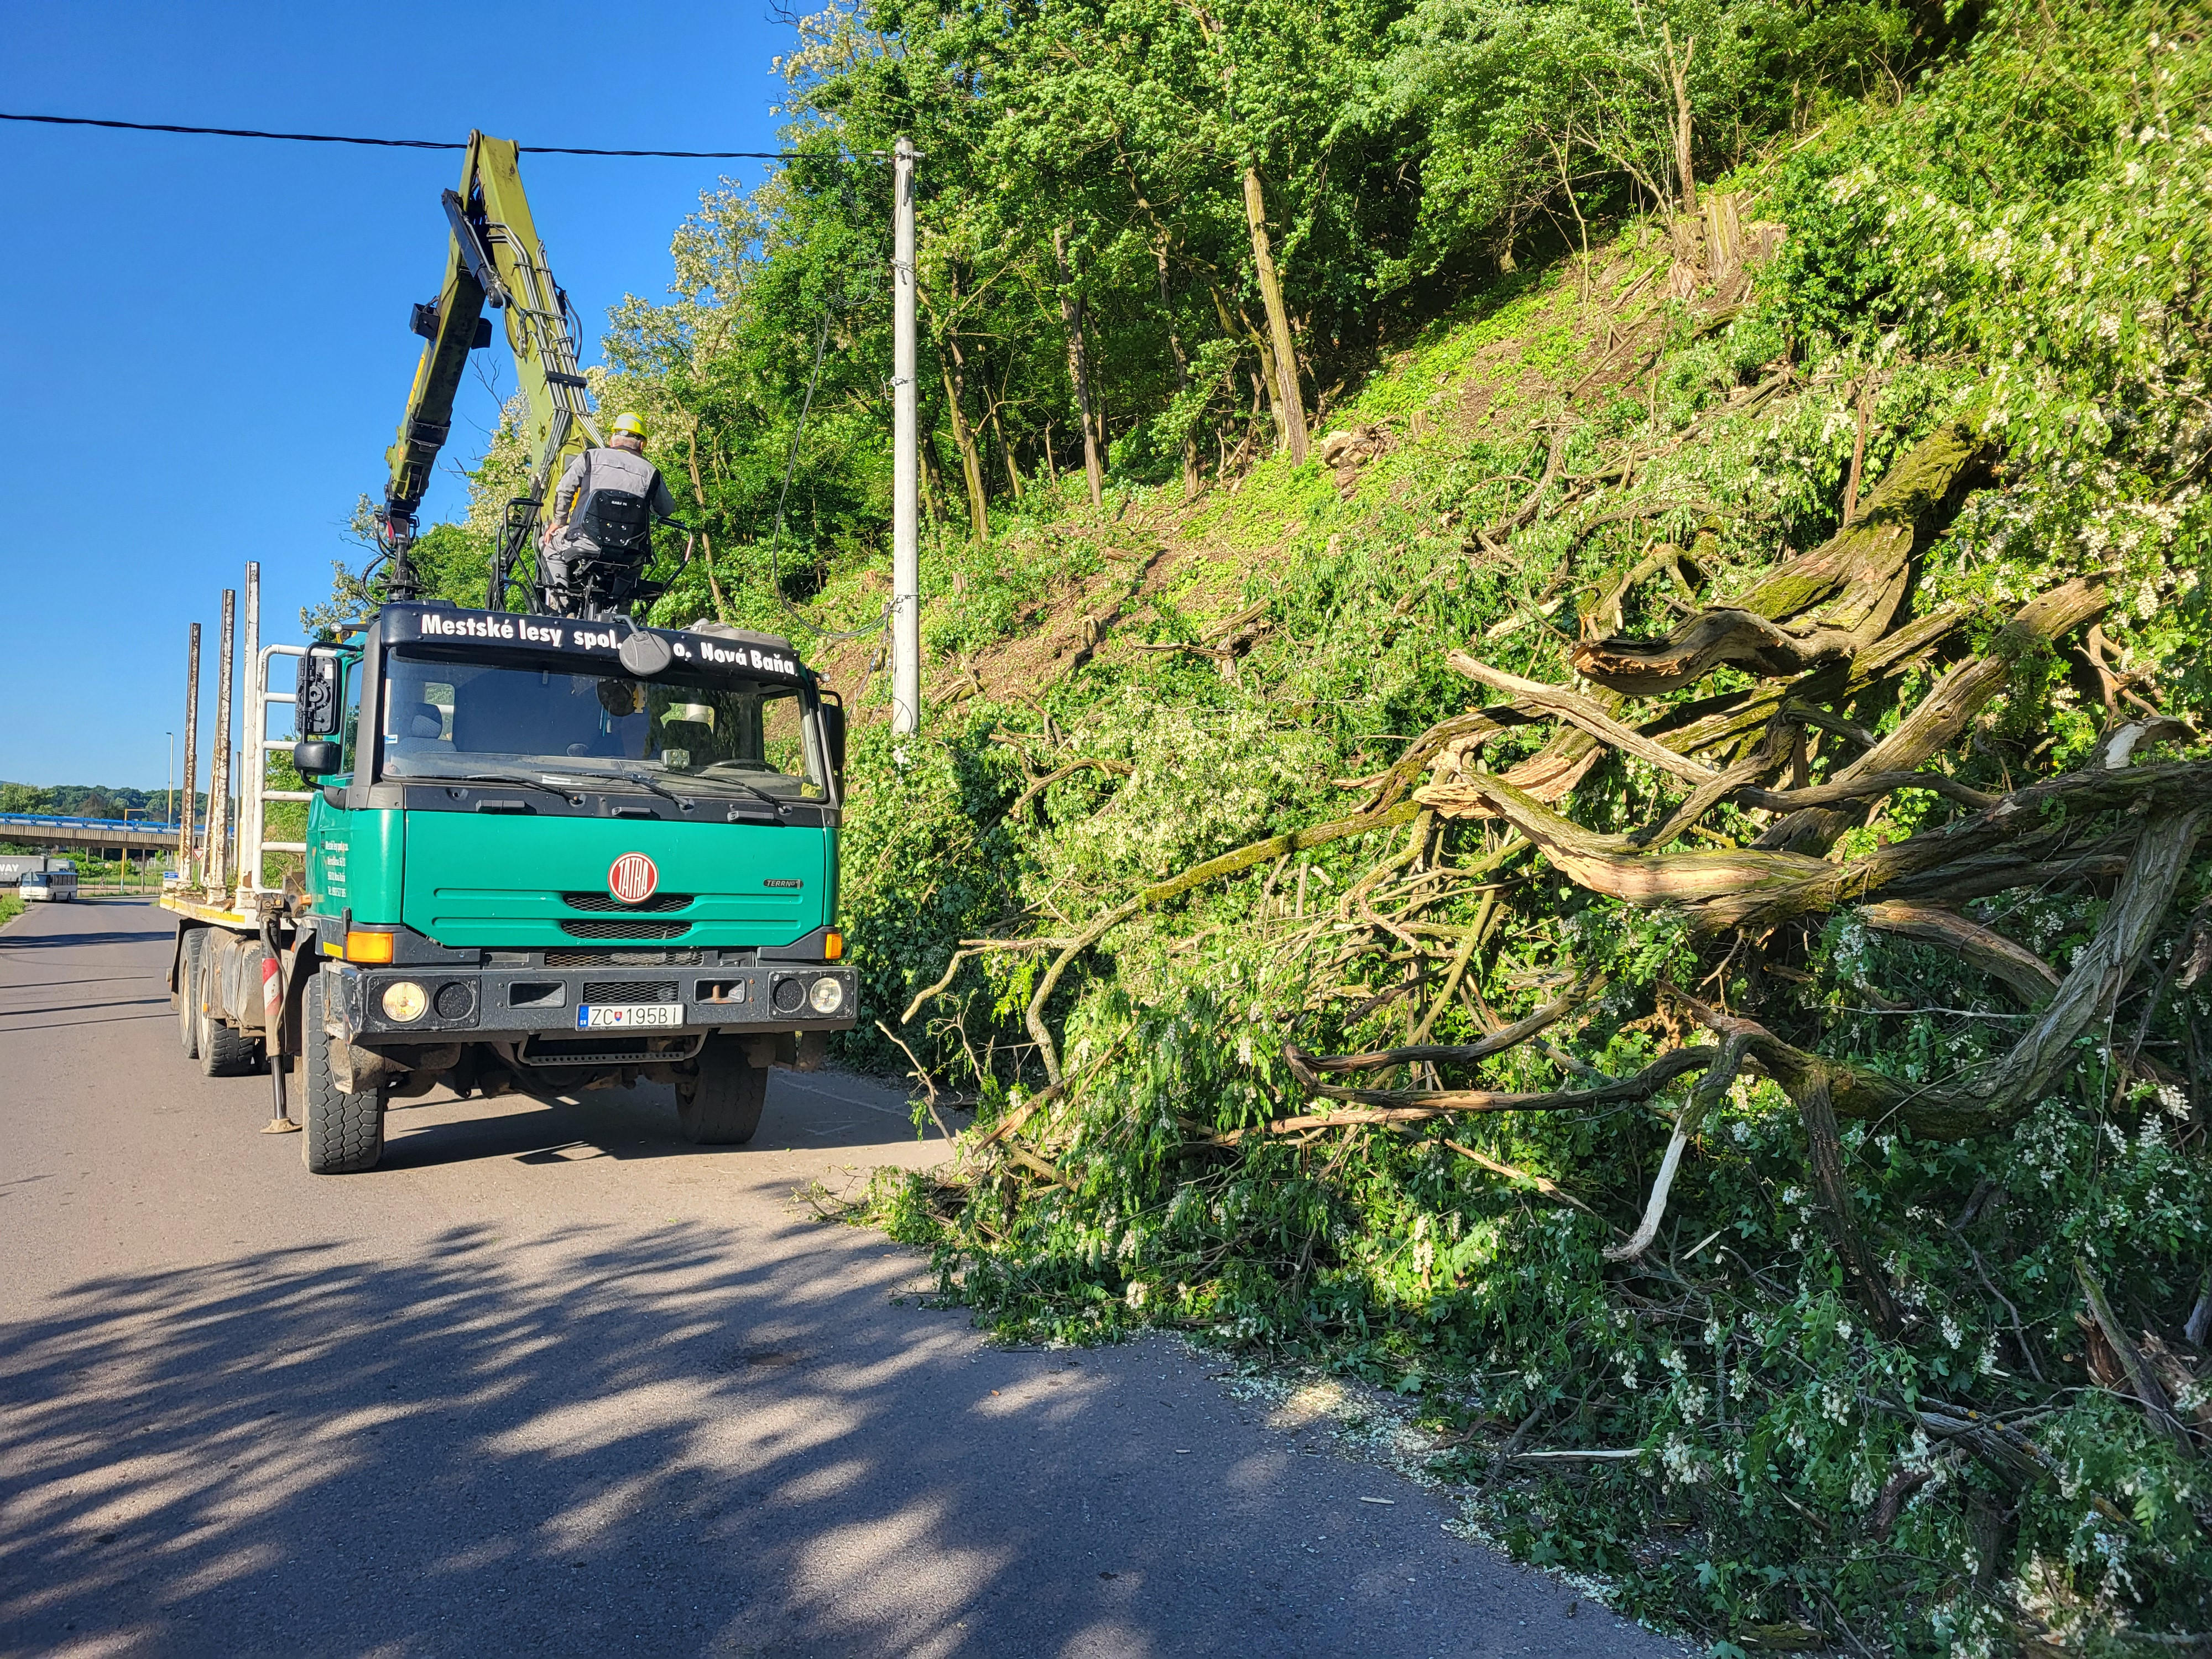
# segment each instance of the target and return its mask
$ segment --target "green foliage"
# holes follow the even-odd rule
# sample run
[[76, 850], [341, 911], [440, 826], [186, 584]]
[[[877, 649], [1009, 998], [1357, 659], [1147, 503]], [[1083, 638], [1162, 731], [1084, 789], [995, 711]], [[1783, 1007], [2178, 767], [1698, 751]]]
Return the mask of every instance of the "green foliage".
[[[1087, 1341], [1160, 1325], [1419, 1393], [1435, 1420], [1469, 1437], [1438, 1468], [1482, 1486], [1469, 1522], [1530, 1559], [1607, 1577], [1624, 1606], [1737, 1652], [1793, 1635], [1922, 1653], [2010, 1651], [2023, 1629], [2094, 1651], [2165, 1651], [2136, 1634], [2201, 1632], [2212, 1619], [2212, 1486], [2133, 1403], [2090, 1377], [2078, 1267], [2120, 1297], [2130, 1331], [2175, 1334], [2212, 1281], [2212, 1169], [2203, 1152], [2202, 1082], [2122, 1089], [2112, 1048], [2086, 1038], [2062, 1081], [2009, 1129], [1954, 1144], [1856, 1126], [1844, 1138], [1854, 1205], [1906, 1321], [1886, 1337], [1863, 1310], [1814, 1194], [1799, 1115], [1773, 1083], [1739, 1081], [1702, 1123], [1648, 1267], [1623, 1269], [1601, 1255], [1641, 1208], [1685, 1079], [1654, 1108], [1467, 1117], [1440, 1131], [1331, 1133], [1305, 1146], [1254, 1126], [1313, 1109], [1283, 1067], [1282, 1045], [1342, 1052], [1405, 1042], [1412, 1023], [1381, 960], [1316, 969], [1287, 943], [1388, 850], [1374, 837], [1261, 867], [1110, 932], [1047, 1010], [1075, 1086], [1024, 1130], [1060, 1182], [1002, 1170], [965, 1193], [887, 1176], [874, 1213], [933, 1254], [943, 1285], [1004, 1335]], [[1571, 545], [1542, 521], [1515, 536], [1512, 567], [1469, 561], [1450, 526], [1510, 513], [1545, 457], [1543, 394], [1518, 404], [1529, 370], [1571, 374], [1588, 347], [1565, 276], [1516, 276], [1419, 333], [1340, 413], [1395, 434], [1352, 501], [1279, 459], [1189, 516], [1196, 533], [1283, 554], [1246, 586], [1275, 629], [1230, 677], [1167, 653], [1102, 667], [1042, 692], [1066, 752], [1135, 763], [1127, 778], [1079, 772], [1009, 824], [995, 867], [1034, 933], [1063, 935], [1145, 882], [1230, 844], [1347, 811], [1326, 777], [1375, 773], [1404, 738], [1468, 704], [1438, 642], [1475, 638], [1498, 666], [1561, 678], [1562, 643], [1541, 608], [1572, 568], [1578, 606], [1658, 539], [1688, 549], [1719, 596], [1836, 530], [1865, 385], [1867, 481], [1980, 392], [2007, 439], [2007, 464], [1924, 560], [1920, 603], [1965, 605], [2014, 678], [1955, 765], [1990, 789], [2032, 763], [2076, 763], [2102, 725], [2070, 657], [1997, 635], [2012, 608], [2074, 572], [2117, 570], [2107, 636], [2174, 712], [2203, 714], [2206, 325], [2202, 252], [2206, 141], [2179, 112], [2201, 104], [2206, 54], [2172, 13], [2149, 7], [1996, 8], [1957, 58], [1895, 106], [1842, 103], [1862, 82], [1821, 77], [1824, 134], [1743, 180], [1790, 228], [1784, 252], [1733, 329], [1670, 344], [1648, 395], [1571, 434], [1563, 471], [1589, 471], [1624, 444], [1650, 456], [1642, 489], [1704, 506]], [[1493, 1020], [1523, 1014], [1582, 974], [1607, 984], [1560, 1045], [1577, 1064], [1625, 1076], [1658, 1052], [1653, 987], [1739, 973], [1668, 917], [1589, 896], [1539, 865], [1507, 881], [1512, 921], [1468, 970]], [[1806, 1042], [1913, 1085], [1942, 1084], [2002, 1055], [2031, 1018], [2014, 994], [1948, 951], [1869, 930], [1845, 913], [1807, 942], [1795, 1004]], [[971, 963], [925, 1018], [937, 1064], [977, 1089], [987, 1124], [1036, 1090], [1020, 1025], [1036, 970]], [[2064, 887], [1975, 900], [1966, 912], [2062, 968], [2104, 915], [2094, 892]], [[1650, 822], [1664, 792], [1637, 763], [1601, 765], [1572, 798], [1577, 820], [1613, 832]], [[1923, 1409], [2015, 1423], [2047, 1471], [2021, 1484], [1928, 1427]], [[2203, 981], [2124, 1012], [2181, 1070], [2212, 1025]], [[1547, 1448], [1637, 1451], [1570, 1473], [1497, 1480], [1490, 1459], [1525, 1421]], [[1480, 375], [1505, 412], [1472, 434], [1413, 436], [1441, 396]], [[1954, 810], [1929, 792], [1900, 792], [1839, 856], [1947, 822]], [[1484, 1063], [1480, 1087], [1537, 1091], [1565, 1086], [1568, 1063], [1522, 1047]], [[1730, 395], [1788, 360], [1806, 390], [1751, 421], [1729, 420]], [[1854, 709], [1878, 732], [1928, 689], [1924, 674]], [[1480, 826], [1449, 825], [1434, 854], [1448, 867], [1485, 857]], [[1656, 581], [1624, 598], [1632, 629], [1672, 626]], [[1195, 621], [1163, 604], [1143, 630], [1153, 641], [1195, 638]], [[1437, 1015], [1431, 1040], [1465, 1042], [1485, 1028], [1458, 1006]], [[1265, 732], [1284, 771], [1255, 785], [1244, 734]], [[2185, 943], [2179, 919], [2160, 933], [2139, 988]], [[2212, 891], [2202, 859], [2174, 905], [2180, 920]], [[1462, 927], [1481, 912], [1472, 895], [1421, 914]], [[1007, 736], [1035, 740], [1035, 718], [998, 710]]]

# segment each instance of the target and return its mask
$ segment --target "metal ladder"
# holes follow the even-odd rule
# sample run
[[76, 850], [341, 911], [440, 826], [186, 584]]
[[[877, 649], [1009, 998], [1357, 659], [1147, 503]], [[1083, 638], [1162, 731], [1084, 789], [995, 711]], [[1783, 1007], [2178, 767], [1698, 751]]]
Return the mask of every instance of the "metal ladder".
[[246, 729], [250, 737], [240, 747], [245, 775], [240, 781], [239, 854], [234, 908], [243, 914], [256, 910], [260, 895], [279, 891], [262, 885], [264, 855], [273, 852], [306, 853], [306, 842], [265, 841], [265, 805], [270, 801], [310, 801], [313, 791], [274, 790], [266, 787], [266, 762], [270, 752], [290, 754], [293, 743], [288, 738], [270, 738], [265, 732], [270, 705], [296, 704], [296, 693], [270, 690], [270, 667], [278, 658], [301, 659], [307, 653], [304, 647], [276, 643], [256, 650], [258, 628], [258, 565], [246, 566], [246, 617], [249, 672]]

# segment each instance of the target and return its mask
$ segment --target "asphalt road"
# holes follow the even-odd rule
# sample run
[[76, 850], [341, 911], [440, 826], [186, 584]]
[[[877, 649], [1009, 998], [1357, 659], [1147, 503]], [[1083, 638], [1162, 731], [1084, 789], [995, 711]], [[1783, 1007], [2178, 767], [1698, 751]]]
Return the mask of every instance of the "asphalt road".
[[430, 1099], [396, 1108], [384, 1167], [353, 1178], [308, 1176], [294, 1136], [265, 1136], [267, 1079], [205, 1079], [180, 1054], [164, 987], [168, 918], [148, 904], [118, 899], [33, 909], [0, 937], [0, 1654], [414, 1656], [594, 1655], [999, 1656], [1657, 1654], [1680, 1650], [1443, 1532], [1443, 1500], [1270, 1423], [1170, 1342], [1076, 1352], [994, 1348], [958, 1313], [917, 1306], [918, 1261], [870, 1231], [820, 1221], [792, 1194], [812, 1179], [842, 1186], [877, 1164], [925, 1161], [898, 1094], [856, 1079], [778, 1073], [752, 1147], [695, 1150], [678, 1140], [666, 1091], [599, 1091], [562, 1106]]

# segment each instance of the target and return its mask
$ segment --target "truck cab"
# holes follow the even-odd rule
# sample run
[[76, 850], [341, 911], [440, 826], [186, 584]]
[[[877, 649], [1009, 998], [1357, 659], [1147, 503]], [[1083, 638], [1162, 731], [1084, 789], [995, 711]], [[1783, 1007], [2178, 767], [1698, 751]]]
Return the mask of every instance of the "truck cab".
[[470, 611], [435, 601], [386, 604], [364, 629], [301, 658], [295, 763], [310, 785], [302, 890], [287, 899], [299, 940], [289, 975], [309, 1167], [337, 1172], [375, 1162], [385, 1102], [447, 1083], [461, 1092], [554, 1094], [641, 1079], [673, 1085], [684, 1133], [695, 1142], [744, 1142], [757, 1125], [769, 1064], [798, 1062], [854, 1021], [856, 988], [836, 921], [843, 711], [785, 640], [710, 625], [686, 631], [646, 629], [631, 622]]

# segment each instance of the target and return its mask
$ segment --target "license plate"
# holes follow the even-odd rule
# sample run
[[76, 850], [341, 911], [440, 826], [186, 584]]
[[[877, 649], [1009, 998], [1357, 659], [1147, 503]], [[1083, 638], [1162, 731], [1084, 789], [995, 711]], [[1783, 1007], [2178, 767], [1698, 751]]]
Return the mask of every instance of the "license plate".
[[684, 1022], [684, 1008], [681, 1003], [658, 1003], [640, 1005], [580, 1005], [576, 1011], [576, 1029], [582, 1030], [622, 1030], [680, 1027]]

